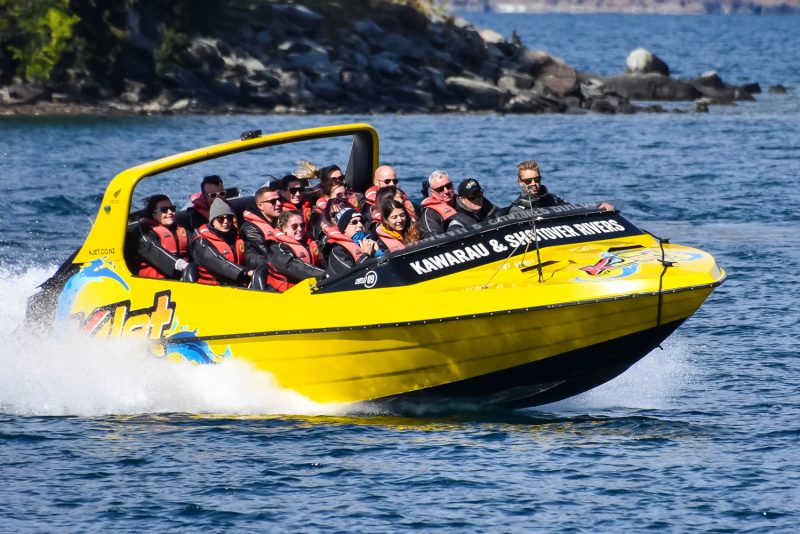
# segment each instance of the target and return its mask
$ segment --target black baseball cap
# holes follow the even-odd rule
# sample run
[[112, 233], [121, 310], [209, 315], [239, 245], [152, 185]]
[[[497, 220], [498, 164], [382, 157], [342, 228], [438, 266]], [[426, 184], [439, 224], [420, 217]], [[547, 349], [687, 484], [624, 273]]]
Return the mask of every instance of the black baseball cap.
[[479, 183], [476, 179], [472, 178], [468, 178], [460, 183], [458, 189], [458, 195], [467, 198], [475, 198], [479, 193], [482, 194], [483, 190]]

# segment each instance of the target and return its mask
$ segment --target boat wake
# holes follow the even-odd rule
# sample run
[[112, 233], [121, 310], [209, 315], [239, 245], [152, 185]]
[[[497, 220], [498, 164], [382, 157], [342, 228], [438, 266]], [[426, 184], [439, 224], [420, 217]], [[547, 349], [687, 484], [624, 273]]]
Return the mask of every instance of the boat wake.
[[0, 265], [0, 291], [5, 301], [0, 314], [0, 334], [4, 341], [0, 350], [0, 412], [18, 415], [77, 416], [126, 415], [159, 413], [206, 413], [233, 415], [339, 415], [346, 412], [345, 406], [315, 403], [296, 393], [279, 387], [270, 374], [255, 370], [244, 361], [228, 360], [216, 365], [194, 365], [153, 358], [144, 345], [129, 340], [106, 340], [90, 339], [79, 333], [53, 335], [49, 332], [37, 332], [31, 328], [22, 328], [27, 298], [35, 292], [35, 288], [54, 271], [56, 267], [36, 267], [16, 272]]

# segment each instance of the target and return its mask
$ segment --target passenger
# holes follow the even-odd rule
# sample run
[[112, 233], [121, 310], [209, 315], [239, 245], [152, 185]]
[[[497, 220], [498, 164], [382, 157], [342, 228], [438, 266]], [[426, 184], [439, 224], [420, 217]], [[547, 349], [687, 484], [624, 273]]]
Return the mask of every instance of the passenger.
[[484, 192], [478, 181], [473, 178], [469, 178], [461, 182], [458, 188], [458, 196], [456, 200], [456, 209], [457, 213], [449, 220], [447, 227], [448, 232], [458, 228], [468, 227], [476, 223], [481, 222], [496, 217], [498, 210], [489, 200], [484, 197]]
[[167, 195], [157, 194], [145, 199], [145, 214], [139, 222], [138, 231], [138, 239], [136, 251], [139, 259], [138, 276], [162, 279], [166, 278], [175, 279], [180, 279], [189, 264], [189, 242], [186, 229], [175, 222], [176, 208]]
[[455, 197], [453, 185], [447, 172], [442, 170], [434, 170], [428, 179], [429, 196], [422, 202], [423, 212], [418, 224], [422, 239], [445, 233], [447, 221], [456, 214], [455, 205]]
[[321, 256], [315, 242], [306, 240], [302, 216], [296, 211], [284, 211], [278, 219], [278, 231], [275, 235], [276, 245], [270, 248], [269, 271], [267, 283], [282, 293], [297, 283], [308, 278], [324, 279], [327, 275], [321, 267]]
[[337, 221], [338, 233], [330, 233], [325, 249], [327, 264], [327, 271], [330, 277], [346, 272], [354, 266], [367, 260], [378, 253], [377, 243], [365, 235], [362, 215], [351, 207], [347, 207], [338, 214]]
[[244, 210], [243, 215], [244, 220], [240, 230], [240, 234], [245, 243], [246, 255], [246, 264], [248, 268], [254, 269], [267, 264], [270, 246], [274, 241], [276, 230], [277, 221], [283, 210], [283, 204], [278, 190], [269, 186], [263, 186], [254, 193], [254, 204]]
[[343, 184], [332, 181], [330, 181], [321, 189], [322, 194], [315, 204], [315, 208], [320, 213], [324, 211], [328, 202], [332, 199], [337, 198], [347, 200], [347, 193], [346, 188]]
[[216, 198], [211, 205], [209, 212], [210, 223], [199, 227], [192, 246], [192, 255], [199, 267], [198, 274], [200, 283], [212, 285], [233, 285], [246, 286], [252, 278], [254, 271], [245, 269], [245, 249], [243, 240], [239, 238], [236, 228], [236, 217], [228, 204], [220, 198]]
[[327, 201], [337, 195], [339, 190], [336, 186], [341, 185], [345, 186], [344, 196], [353, 207], [361, 211], [365, 204], [363, 196], [346, 188], [345, 178], [340, 168], [336, 165], [332, 165], [322, 168], [318, 168], [306, 161], [301, 161], [295, 174], [302, 179], [319, 178], [319, 183], [317, 189], [318, 196], [314, 203], [316, 209], [321, 213], [325, 208]]
[[310, 235], [312, 206], [305, 196], [305, 191], [306, 187], [303, 180], [292, 174], [288, 174], [280, 180], [280, 191], [283, 201], [283, 211], [298, 211], [301, 215], [306, 225], [306, 233]]
[[401, 250], [407, 246], [419, 241], [419, 234], [417, 229], [408, 216], [404, 205], [395, 199], [389, 198], [382, 202], [380, 206], [381, 218], [382, 222], [376, 226], [375, 233], [377, 245], [380, 249], [392, 252], [397, 250]]
[[210, 175], [204, 177], [201, 182], [200, 186], [201, 192], [192, 194], [190, 198], [191, 205], [188, 211], [188, 221], [189, 229], [196, 232], [199, 227], [209, 222], [209, 211], [211, 203], [217, 198], [226, 199], [226, 190], [221, 177], [217, 175]]
[[418, 209], [407, 197], [407, 196], [398, 186], [398, 180], [394, 170], [391, 166], [386, 165], [378, 167], [375, 171], [373, 182], [374, 185], [367, 190], [364, 195], [364, 199], [369, 208], [365, 215], [374, 220], [380, 213], [380, 203], [377, 199], [377, 194], [380, 190], [391, 187], [397, 190], [401, 196], [400, 202], [402, 202], [409, 218], [414, 222], [419, 218]]
[[321, 250], [323, 248], [328, 236], [334, 233], [340, 233], [336, 222], [338, 213], [351, 206], [345, 199], [333, 199], [327, 203], [325, 210], [320, 216], [316, 210], [312, 216], [313, 226], [313, 238], [319, 245]]

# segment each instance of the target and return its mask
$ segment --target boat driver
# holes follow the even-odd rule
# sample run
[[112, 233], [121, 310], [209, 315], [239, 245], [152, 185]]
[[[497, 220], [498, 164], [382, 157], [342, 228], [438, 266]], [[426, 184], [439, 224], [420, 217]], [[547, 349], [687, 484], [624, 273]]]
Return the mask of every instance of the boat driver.
[[[542, 184], [542, 176], [537, 162], [532, 160], [527, 160], [522, 162], [518, 166], [518, 183], [520, 190], [520, 194], [511, 204], [507, 209], [509, 214], [519, 212], [529, 212], [534, 208], [542, 208], [565, 204], [569, 203], [562, 198], [550, 193], [546, 186]], [[597, 206], [604, 211], [610, 211], [614, 209], [613, 205], [606, 202], [602, 202]]]
[[423, 212], [418, 224], [422, 239], [445, 233], [447, 221], [456, 214], [456, 204], [454, 187], [447, 172], [443, 170], [435, 170], [430, 175], [427, 181], [429, 196], [422, 201]]

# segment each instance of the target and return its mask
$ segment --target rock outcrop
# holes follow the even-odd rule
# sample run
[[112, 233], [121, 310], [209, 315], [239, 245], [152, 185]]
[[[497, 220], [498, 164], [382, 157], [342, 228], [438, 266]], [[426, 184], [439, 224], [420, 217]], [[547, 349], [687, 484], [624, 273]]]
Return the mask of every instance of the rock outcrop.
[[623, 75], [606, 77], [580, 72], [545, 52], [527, 50], [516, 37], [508, 41], [494, 31], [480, 31], [462, 19], [441, 15], [427, 15], [407, 5], [381, 3], [377, 8], [354, 14], [337, 12], [337, 4], [314, 3], [323, 13], [300, 4], [256, 3], [246, 12], [226, 11], [212, 30], [193, 33], [170, 61], [158, 61], [159, 39], [166, 39], [157, 22], [131, 8], [127, 18], [129, 37], [113, 59], [118, 72], [113, 79], [85, 74], [39, 86], [26, 85], [6, 74], [0, 77], [0, 113], [58, 112], [59, 107], [69, 112], [95, 108], [97, 112], [136, 113], [351, 113], [491, 111], [505, 113], [630, 113], [638, 111], [662, 111], [658, 106], [637, 107], [632, 100], [705, 100], [711, 104], [750, 99], [759, 86], [729, 87], [712, 71], [692, 81], [670, 78], [668, 65], [644, 48], [632, 52]]

